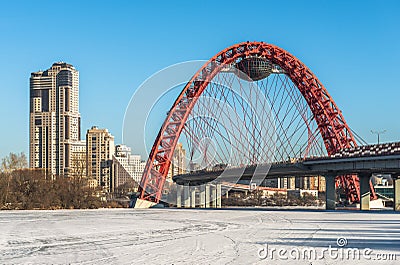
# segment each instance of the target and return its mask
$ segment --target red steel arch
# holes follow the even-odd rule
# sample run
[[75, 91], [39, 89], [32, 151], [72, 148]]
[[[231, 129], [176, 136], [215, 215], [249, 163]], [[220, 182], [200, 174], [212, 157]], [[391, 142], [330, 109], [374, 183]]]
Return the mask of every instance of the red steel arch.
[[[356, 142], [339, 109], [325, 88], [309, 68], [294, 56], [285, 50], [274, 45], [261, 42], [243, 42], [227, 48], [217, 54], [208, 61], [191, 79], [185, 86], [170, 110], [160, 130], [149, 155], [139, 188], [140, 194], [138, 198], [158, 203], [161, 197], [163, 187], [170, 165], [174, 150], [187, 119], [197, 100], [211, 81], [224, 65], [234, 63], [239, 59], [251, 56], [263, 57], [280, 66], [286, 73], [302, 94], [313, 113], [328, 154], [333, 154], [343, 148], [348, 148], [356, 146]], [[355, 176], [341, 177], [342, 184], [351, 192], [349, 197], [351, 201], [355, 201], [359, 195]]]

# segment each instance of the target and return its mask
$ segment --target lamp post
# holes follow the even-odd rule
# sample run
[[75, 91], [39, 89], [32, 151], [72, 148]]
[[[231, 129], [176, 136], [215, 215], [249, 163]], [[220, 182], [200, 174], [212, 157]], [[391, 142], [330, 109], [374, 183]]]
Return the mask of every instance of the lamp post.
[[380, 145], [380, 135], [385, 133], [386, 131], [387, 130], [379, 131], [375, 131], [371, 130], [372, 135], [373, 134], [377, 134], [378, 145], [379, 143]]

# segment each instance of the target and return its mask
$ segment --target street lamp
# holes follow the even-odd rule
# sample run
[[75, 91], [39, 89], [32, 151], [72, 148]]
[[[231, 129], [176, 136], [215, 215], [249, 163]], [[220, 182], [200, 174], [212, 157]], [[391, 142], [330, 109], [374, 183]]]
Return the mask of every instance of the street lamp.
[[373, 134], [377, 134], [378, 144], [380, 143], [380, 135], [385, 133], [386, 131], [387, 130], [379, 131], [375, 131], [371, 130], [372, 135]]

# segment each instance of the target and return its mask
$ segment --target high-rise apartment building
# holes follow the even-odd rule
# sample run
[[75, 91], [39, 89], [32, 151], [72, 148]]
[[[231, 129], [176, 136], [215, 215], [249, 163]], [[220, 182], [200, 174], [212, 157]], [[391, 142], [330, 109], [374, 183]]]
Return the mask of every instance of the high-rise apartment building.
[[186, 152], [184, 148], [183, 147], [182, 143], [177, 143], [176, 147], [174, 151], [174, 154], [172, 158], [171, 163], [167, 177], [167, 181], [172, 181], [172, 177], [179, 174], [183, 174], [186, 173]]
[[114, 143], [114, 137], [109, 133], [107, 129], [100, 129], [94, 125], [92, 128], [87, 131], [86, 138], [87, 166], [87, 174], [89, 178], [97, 180], [97, 186], [103, 187], [104, 191], [110, 192], [111, 186], [111, 165], [115, 148]]
[[79, 73], [72, 65], [62, 62], [58, 62], [53, 64], [48, 70], [35, 72], [31, 73], [30, 82], [30, 150], [29, 159], [31, 168], [38, 168], [45, 169], [53, 175], [69, 175], [72, 169], [72, 155], [75, 151], [80, 149], [80, 124], [79, 101]]
[[294, 189], [296, 188], [295, 183], [295, 177], [282, 177], [277, 179], [277, 188], [288, 189]]
[[309, 176], [307, 177], [300, 177], [296, 178], [296, 187], [301, 189], [312, 190], [318, 190], [322, 192], [325, 191], [325, 178], [320, 176]]
[[318, 177], [318, 188], [319, 192], [326, 192], [326, 184], [325, 177], [319, 176]]

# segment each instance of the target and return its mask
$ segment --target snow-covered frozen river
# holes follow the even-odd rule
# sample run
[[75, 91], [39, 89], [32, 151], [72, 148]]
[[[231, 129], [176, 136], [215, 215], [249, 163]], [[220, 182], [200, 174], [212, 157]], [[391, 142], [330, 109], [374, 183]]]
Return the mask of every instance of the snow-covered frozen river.
[[[18, 211], [0, 211], [0, 264], [141, 264], [298, 264], [400, 264], [400, 215], [392, 212], [376, 212], [324, 211], [245, 209], [221, 209], [217, 210], [193, 209], [102, 209], [98, 210]], [[391, 254], [397, 254], [396, 261]], [[356, 251], [362, 255], [357, 257]]]

